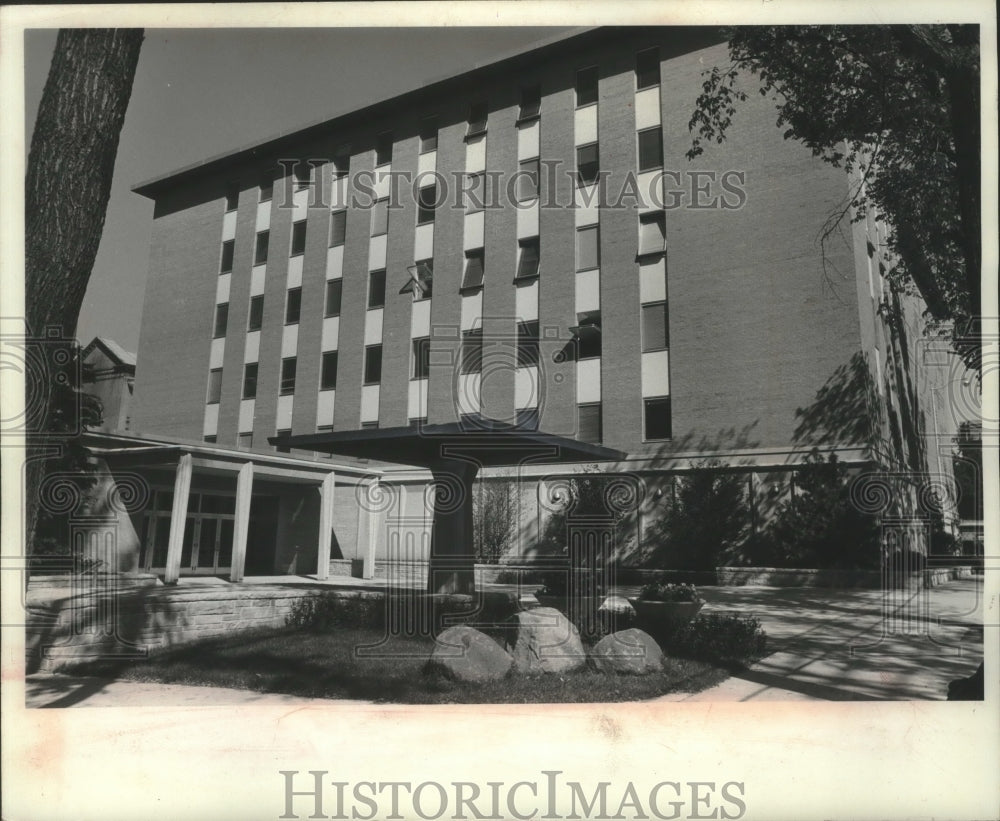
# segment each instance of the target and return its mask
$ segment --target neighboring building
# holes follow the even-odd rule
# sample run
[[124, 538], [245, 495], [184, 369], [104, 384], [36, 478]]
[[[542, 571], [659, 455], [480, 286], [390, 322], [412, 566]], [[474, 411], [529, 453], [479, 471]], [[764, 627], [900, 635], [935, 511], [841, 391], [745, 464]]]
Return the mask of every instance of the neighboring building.
[[103, 421], [98, 430], [109, 432], [128, 432], [131, 422], [130, 416], [134, 385], [136, 364], [135, 355], [125, 350], [113, 340], [96, 336], [82, 351], [84, 391], [99, 397], [103, 408]]
[[[689, 120], [706, 68], [728, 61], [726, 45], [712, 28], [596, 29], [144, 183], [134, 189], [156, 203], [139, 352], [133, 431], [197, 446], [208, 471], [214, 446], [232, 468], [243, 458], [279, 481], [281, 457], [267, 443], [275, 435], [443, 423], [484, 416], [601, 444], [628, 453], [626, 461], [601, 468], [640, 483], [643, 516], [651, 517], [671, 478], [707, 457], [745, 471], [752, 498], [788, 494], [787, 472], [815, 445], [852, 465], [925, 470], [956, 426], [945, 390], [950, 368], [916, 370], [923, 322], [917, 298], [890, 295], [880, 273], [880, 226], [873, 220], [850, 225], [822, 248], [817, 237], [848, 194], [849, 179], [776, 129], [773, 104], [754, 95], [741, 107], [728, 140], [689, 164]], [[420, 559], [428, 523], [426, 474], [389, 465], [334, 465], [309, 453], [293, 453], [297, 476], [337, 470], [334, 527], [333, 573], [353, 560], [388, 557], [385, 538], [357, 539], [361, 493], [339, 491], [342, 469], [375, 476], [393, 493], [377, 515], [417, 528], [417, 546], [406, 555]], [[532, 553], [560, 471], [528, 466], [522, 469], [520, 553]], [[319, 526], [319, 505], [304, 507], [286, 492], [275, 504], [304, 531]], [[422, 176], [423, 186], [400, 185], [399, 207], [390, 207], [390, 172]], [[613, 205], [630, 178], [647, 202]], [[884, 321], [878, 305], [895, 301], [900, 308], [898, 327]], [[287, 569], [281, 544], [264, 568]], [[466, 191], [454, 206], [455, 173]]]

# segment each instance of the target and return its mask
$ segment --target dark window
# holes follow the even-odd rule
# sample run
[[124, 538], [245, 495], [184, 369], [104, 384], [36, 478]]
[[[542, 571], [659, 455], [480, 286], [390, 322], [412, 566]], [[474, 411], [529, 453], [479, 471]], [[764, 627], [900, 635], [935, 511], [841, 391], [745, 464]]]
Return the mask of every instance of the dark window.
[[466, 251], [466, 263], [461, 288], [461, 290], [480, 288], [483, 284], [484, 276], [484, 250], [483, 248]]
[[671, 402], [670, 397], [644, 399], [644, 439], [649, 440], [662, 440], [671, 438]]
[[308, 163], [304, 161], [300, 161], [296, 163], [294, 172], [295, 188], [298, 191], [303, 190], [309, 187], [311, 181], [312, 171], [312, 166]]
[[602, 407], [600, 403], [578, 404], [578, 439], [585, 442], [599, 444], [602, 440]]
[[639, 215], [639, 255], [658, 254], [664, 252], [665, 242], [665, 215], [661, 210]]
[[376, 429], [380, 426], [377, 420], [373, 421], [363, 422], [361, 424], [361, 429]]
[[[276, 436], [280, 437], [287, 436], [291, 436], [291, 429], [277, 429], [276, 432]], [[280, 453], [290, 453], [290, 447], [281, 445], [275, 445], [275, 450]]]
[[433, 291], [433, 259], [424, 259], [416, 262], [410, 271], [412, 277], [410, 282], [407, 287], [411, 289], [415, 300], [431, 299]]
[[488, 108], [486, 102], [478, 102], [471, 105], [469, 117], [466, 138], [477, 136], [486, 132], [488, 113]]
[[658, 85], [660, 81], [660, 67], [658, 50], [653, 48], [638, 53], [636, 57], [636, 85], [638, 90]]
[[253, 445], [253, 435], [251, 431], [250, 433], [240, 433], [238, 436], [238, 447], [241, 449], [251, 449]]
[[579, 229], [577, 233], [576, 255], [577, 271], [585, 271], [599, 267], [600, 262], [599, 241], [599, 229], [597, 225]]
[[382, 344], [368, 346], [365, 348], [364, 369], [364, 385], [377, 384], [381, 381], [382, 357]]
[[598, 101], [598, 68], [594, 66], [577, 71], [576, 84], [576, 104], [578, 108]]
[[258, 363], [246, 363], [244, 367], [244, 374], [242, 399], [252, 399], [256, 397], [257, 385]]
[[428, 336], [412, 339], [413, 363], [412, 377], [415, 379], [429, 378], [430, 358], [430, 340]]
[[638, 168], [640, 172], [655, 169], [661, 168], [663, 164], [662, 135], [661, 127], [655, 127], [638, 132]]
[[215, 318], [213, 336], [215, 338], [225, 337], [227, 332], [229, 303], [224, 303], [216, 306]]
[[386, 274], [385, 270], [371, 271], [369, 277], [369, 287], [367, 308], [372, 309], [384, 307], [385, 301], [385, 290]]
[[536, 406], [529, 408], [524, 408], [516, 410], [515, 425], [518, 428], [524, 430], [537, 430], [539, 421], [539, 410]]
[[248, 331], [253, 331], [260, 330], [262, 326], [263, 304], [264, 299], [263, 295], [252, 296], [250, 300], [248, 323]]
[[418, 205], [417, 224], [420, 225], [434, 222], [436, 203], [436, 185], [432, 185], [421, 188], [418, 195]]
[[602, 336], [600, 326], [600, 311], [596, 310], [578, 314], [575, 332], [577, 343], [577, 358], [581, 360], [602, 356]]
[[306, 242], [306, 220], [302, 220], [294, 222], [292, 228], [291, 249], [290, 251], [291, 255], [295, 255], [304, 253]]
[[295, 324], [300, 321], [301, 307], [301, 288], [297, 287], [288, 290], [287, 295], [286, 305], [285, 324]]
[[594, 183], [598, 178], [599, 166], [598, 149], [598, 145], [595, 143], [577, 148], [577, 176], [578, 184], [583, 185], [588, 185]]
[[421, 120], [420, 127], [420, 153], [427, 153], [437, 149], [438, 137], [438, 125], [436, 117], [428, 117]]
[[519, 252], [518, 267], [516, 277], [518, 279], [534, 277], [538, 275], [540, 250], [538, 237], [533, 237], [519, 241]]
[[527, 160], [520, 163], [519, 172], [517, 182], [517, 199], [522, 202], [534, 199], [539, 196], [539, 159], [535, 159]]
[[266, 202], [271, 200], [273, 195], [273, 178], [269, 172], [262, 175], [259, 187], [259, 202]]
[[461, 360], [461, 373], [480, 373], [482, 369], [483, 345], [483, 337], [481, 328], [462, 331]]
[[668, 345], [668, 314], [666, 301], [642, 305], [642, 351], [646, 352], [666, 349]]
[[485, 206], [486, 188], [486, 177], [484, 173], [470, 174], [469, 179], [464, 190], [465, 194], [465, 207], [468, 213], [475, 213], [483, 210]]
[[227, 240], [223, 242], [220, 269], [220, 273], [228, 273], [232, 271], [234, 260], [234, 250], [235, 240]]
[[212, 369], [209, 374], [207, 404], [219, 403], [221, 399], [222, 369]]
[[346, 220], [347, 214], [346, 210], [333, 211], [331, 217], [331, 228], [330, 247], [339, 246], [345, 244], [346, 230]]
[[538, 321], [519, 323], [517, 338], [517, 366], [522, 367], [538, 364], [539, 359], [539, 325]]
[[297, 357], [288, 357], [282, 359], [281, 365], [280, 388], [280, 394], [285, 395], [294, 393], [297, 367]]
[[427, 424], [427, 417], [413, 417], [408, 420], [408, 424], [410, 427], [419, 428]]
[[264, 230], [257, 233], [255, 245], [255, 253], [254, 264], [257, 265], [266, 263], [268, 258], [269, 246], [269, 230]]
[[238, 187], [234, 185], [235, 186], [230, 186], [225, 195], [225, 206], [226, 212], [234, 211], [238, 209], [239, 191]]
[[372, 209], [372, 215], [371, 236], [377, 236], [387, 233], [388, 209], [388, 199], [383, 199], [375, 202]]
[[217, 443], [217, 435], [204, 435], [202, 440], [206, 443]]
[[393, 140], [393, 136], [391, 132], [384, 132], [377, 137], [375, 152], [375, 165], [380, 166], [390, 163], [392, 158]]
[[339, 316], [341, 312], [342, 290], [342, 278], [326, 281], [325, 308], [325, 317]]
[[536, 84], [532, 86], [522, 88], [519, 115], [519, 120], [524, 120], [538, 117], [540, 109], [540, 86]]
[[331, 351], [322, 353], [321, 374], [321, 379], [320, 390], [331, 390], [336, 389], [337, 382], [338, 360], [338, 351]]

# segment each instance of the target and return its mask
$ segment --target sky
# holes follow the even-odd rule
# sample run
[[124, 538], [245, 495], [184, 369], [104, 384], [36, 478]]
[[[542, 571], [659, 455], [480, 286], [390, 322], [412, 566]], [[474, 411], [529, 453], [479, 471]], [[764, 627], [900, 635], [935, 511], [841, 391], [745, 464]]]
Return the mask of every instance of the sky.
[[[571, 31], [564, 28], [458, 28], [394, 29], [147, 29], [121, 136], [103, 236], [75, 335], [84, 345], [97, 335], [110, 337], [132, 352], [137, 349], [148, 263], [153, 202], [129, 190], [140, 182], [212, 156], [323, 120], [471, 68]], [[29, 30], [25, 36], [25, 119], [27, 147], [56, 41], [56, 30]]]

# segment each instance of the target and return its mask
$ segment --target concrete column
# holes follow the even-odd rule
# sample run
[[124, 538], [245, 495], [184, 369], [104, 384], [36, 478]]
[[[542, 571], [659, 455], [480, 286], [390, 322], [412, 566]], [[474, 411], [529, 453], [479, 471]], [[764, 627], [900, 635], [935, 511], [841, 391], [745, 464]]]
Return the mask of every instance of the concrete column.
[[230, 581], [235, 582], [241, 582], [244, 577], [250, 506], [252, 496], [253, 474], [253, 462], [247, 462], [241, 466], [237, 479], [237, 485], [233, 544]]
[[190, 487], [192, 472], [192, 456], [189, 452], [181, 455], [176, 469], [173, 496], [173, 501], [164, 580], [164, 584], [174, 584], [178, 582]]
[[335, 488], [335, 474], [331, 472], [324, 477], [320, 487], [320, 506], [317, 560], [317, 580], [327, 580], [329, 573], [331, 532], [333, 525], [333, 519]]
[[475, 593], [472, 487], [479, 466], [474, 463], [456, 460], [449, 460], [431, 468], [437, 489], [431, 539], [431, 549], [428, 579], [428, 593]]
[[381, 521], [378, 501], [383, 491], [380, 487], [379, 478], [374, 478], [370, 486], [368, 496], [369, 501], [366, 513], [367, 523], [367, 548], [364, 556], [362, 577], [366, 579], [373, 579], [375, 575], [375, 560]]

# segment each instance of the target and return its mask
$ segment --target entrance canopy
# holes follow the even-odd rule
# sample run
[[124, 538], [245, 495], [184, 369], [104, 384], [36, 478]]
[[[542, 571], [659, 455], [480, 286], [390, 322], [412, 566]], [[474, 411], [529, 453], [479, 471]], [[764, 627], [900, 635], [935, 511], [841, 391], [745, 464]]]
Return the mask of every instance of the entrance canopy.
[[473, 482], [479, 468], [529, 464], [575, 463], [622, 460], [626, 455], [616, 450], [485, 418], [471, 420], [434, 425], [276, 436], [269, 439], [270, 443], [282, 448], [297, 448], [422, 467], [430, 470], [438, 490], [432, 526], [428, 587], [430, 593], [474, 593]]

